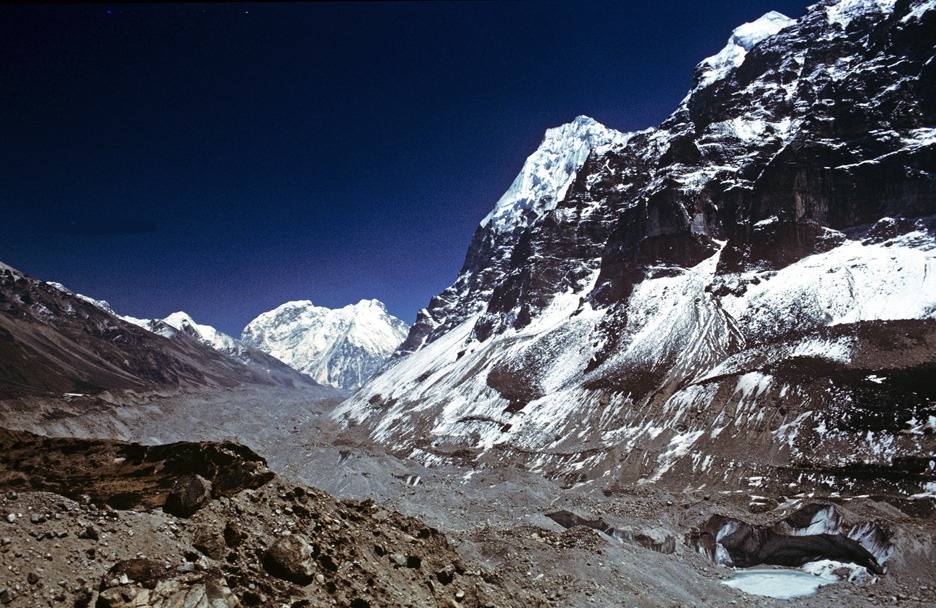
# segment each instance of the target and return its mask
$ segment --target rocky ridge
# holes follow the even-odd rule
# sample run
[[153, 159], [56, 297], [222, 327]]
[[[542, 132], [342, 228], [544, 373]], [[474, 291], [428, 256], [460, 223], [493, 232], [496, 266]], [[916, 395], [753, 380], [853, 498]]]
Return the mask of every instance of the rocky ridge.
[[250, 385], [295, 387], [312, 385], [308, 379], [271, 358], [246, 365], [204, 345], [184, 332], [167, 331], [168, 338], [143, 329], [117, 316], [107, 304], [74, 293], [59, 284], [40, 281], [8, 267], [0, 269], [0, 355], [4, 362], [0, 375], [0, 399], [36, 396], [77, 398], [107, 391], [142, 393], [157, 391], [229, 388]]
[[[117, 441], [52, 439], [21, 432], [0, 431], [5, 449], [0, 464], [0, 603], [12, 606], [112, 606], [146, 608], [178, 606], [359, 606], [386, 607], [434, 605], [450, 607], [635, 605], [787, 606], [789, 602], [747, 595], [720, 584], [735, 573], [705, 551], [718, 553], [715, 538], [734, 559], [756, 550], [769, 560], [772, 546], [784, 548], [778, 559], [795, 559], [794, 553], [765, 534], [765, 546], [751, 543], [765, 529], [808, 553], [822, 547], [824, 535], [847, 533], [884, 564], [889, 573], [875, 576], [860, 566], [826, 561], [814, 563], [844, 580], [796, 603], [803, 607], [929, 605], [936, 592], [936, 581], [927, 560], [932, 519], [904, 514], [880, 501], [857, 498], [822, 504], [793, 500], [761, 515], [745, 511], [743, 501], [728, 494], [668, 493], [642, 487], [608, 493], [560, 490], [523, 472], [506, 468], [478, 471], [473, 490], [459, 474], [397, 483], [432, 520], [404, 516], [370, 500], [336, 500], [319, 491], [273, 475], [262, 458], [242, 446], [221, 442], [145, 446]], [[468, 512], [441, 531], [432, 521], [447, 522], [460, 510]], [[367, 459], [364, 451], [348, 456], [351, 461]], [[450, 510], [439, 501], [444, 495], [454, 501]], [[370, 470], [373, 483], [387, 474]], [[740, 521], [733, 534], [719, 531]]]
[[[0, 502], [4, 520], [0, 525], [0, 602], [9, 606], [62, 605], [137, 608], [267, 606], [411, 606], [428, 604], [444, 606], [544, 605], [511, 582], [469, 567], [440, 532], [415, 520], [383, 509], [371, 502], [337, 501], [320, 492], [276, 479], [259, 456], [235, 444], [177, 444], [149, 447], [112, 441], [48, 439], [22, 432], [0, 431], [6, 449], [0, 459]], [[187, 485], [193, 481], [206, 492], [191, 493]]]

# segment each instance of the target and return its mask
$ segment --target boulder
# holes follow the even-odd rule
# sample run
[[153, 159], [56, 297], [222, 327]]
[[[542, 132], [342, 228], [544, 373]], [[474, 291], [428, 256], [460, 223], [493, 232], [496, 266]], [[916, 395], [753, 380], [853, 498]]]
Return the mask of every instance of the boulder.
[[313, 548], [306, 540], [298, 536], [291, 535], [282, 537], [273, 543], [265, 552], [263, 556], [263, 566], [268, 573], [276, 577], [301, 585], [307, 585], [312, 582], [314, 575]]
[[219, 560], [223, 558], [226, 550], [226, 545], [224, 537], [218, 533], [208, 529], [201, 529], [195, 535], [193, 542], [193, 547], [206, 556], [215, 560]]
[[176, 479], [163, 507], [165, 512], [180, 517], [189, 517], [210, 500], [212, 487], [210, 482], [198, 475], [187, 475]]

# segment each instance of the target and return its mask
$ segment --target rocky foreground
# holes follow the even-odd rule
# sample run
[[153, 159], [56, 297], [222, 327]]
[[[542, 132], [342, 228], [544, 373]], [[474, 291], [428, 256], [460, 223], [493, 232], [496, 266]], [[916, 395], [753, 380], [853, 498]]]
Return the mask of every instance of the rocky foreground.
[[181, 607], [200, 606], [449, 606], [542, 605], [536, 598], [464, 563], [442, 533], [414, 519], [390, 512], [369, 501], [337, 501], [320, 492], [277, 479], [258, 455], [236, 444], [188, 443], [151, 447], [112, 441], [62, 439], [50, 440], [26, 433], [3, 432], [2, 443], [7, 448], [0, 461], [0, 486], [4, 487], [0, 541], [0, 603], [13, 606]]
[[[406, 504], [405, 496], [420, 503], [426, 517], [404, 516], [370, 500], [336, 500], [325, 493], [281, 479], [250, 449], [228, 442], [180, 443], [152, 446], [109, 440], [50, 439], [25, 432], [0, 431], [0, 580], [0, 602], [5, 606], [84, 606], [138, 608], [253, 606], [445, 607], [783, 605], [788, 602], [747, 595], [719, 584], [734, 571], [711, 561], [706, 544], [726, 521], [749, 521], [740, 544], [749, 555], [770, 556], [770, 546], [750, 547], [754, 536], [777, 544], [777, 513], [791, 512], [786, 521], [809, 525], [816, 513], [834, 513], [831, 519], [873, 531], [882, 551], [860, 553], [868, 568], [864, 575], [821, 589], [818, 595], [796, 601], [799, 606], [934, 605], [936, 582], [932, 569], [934, 519], [930, 500], [893, 506], [883, 499], [838, 500], [836, 507], [786, 504], [760, 515], [744, 511], [745, 502], [718, 495], [678, 495], [644, 487], [550, 496], [552, 486], [529, 484], [521, 471], [478, 472], [477, 488], [490, 486], [489, 494], [458, 488], [453, 478], [396, 480], [406, 490], [388, 504]], [[858, 543], [812, 530], [791, 531], [786, 523], [782, 551], [831, 542], [847, 548]], [[380, 477], [376, 470], [358, 472], [363, 477]]]

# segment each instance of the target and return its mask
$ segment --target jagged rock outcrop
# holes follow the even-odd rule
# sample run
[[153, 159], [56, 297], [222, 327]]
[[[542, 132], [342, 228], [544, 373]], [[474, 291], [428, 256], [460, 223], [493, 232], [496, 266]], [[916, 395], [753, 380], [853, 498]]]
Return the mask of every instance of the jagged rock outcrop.
[[310, 301], [289, 302], [260, 315], [246, 326], [241, 336], [242, 343], [265, 352], [324, 385], [340, 388], [352, 389], [359, 386], [382, 367], [405, 338], [409, 327], [405, 323], [389, 314], [384, 305], [376, 300], [364, 300], [337, 310], [313, 305]]
[[235, 443], [191, 442], [149, 446], [104, 439], [49, 438], [22, 431], [0, 430], [0, 439], [5, 448], [0, 455], [0, 483], [20, 490], [49, 491], [76, 499], [84, 495], [99, 504], [121, 509], [165, 507], [167, 511], [180, 516], [191, 516], [212, 497], [229, 496], [242, 490], [260, 487], [274, 477], [265, 460], [248, 448]]
[[875, 490], [905, 493], [923, 492], [934, 479], [936, 414], [931, 374], [936, 365], [936, 65], [931, 42], [936, 34], [936, 7], [931, 0], [848, 0], [818, 3], [796, 21], [774, 13], [736, 29], [725, 50], [698, 65], [693, 87], [674, 113], [656, 129], [583, 138], [581, 128], [603, 132], [585, 118], [551, 132], [517, 178], [521, 184], [537, 159], [569, 160], [563, 179], [542, 180], [535, 197], [508, 197], [478, 227], [459, 277], [422, 312], [397, 360], [336, 411], [336, 419], [399, 453], [430, 463], [514, 462], [572, 484], [592, 479], [630, 483], [664, 482], [684, 487], [744, 483]]

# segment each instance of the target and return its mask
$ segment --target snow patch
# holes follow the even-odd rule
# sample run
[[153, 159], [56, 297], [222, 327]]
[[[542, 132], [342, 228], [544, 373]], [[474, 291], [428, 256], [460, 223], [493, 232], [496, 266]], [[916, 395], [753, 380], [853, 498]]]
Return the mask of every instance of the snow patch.
[[901, 20], [902, 23], [906, 23], [915, 20], [920, 20], [925, 13], [936, 8], [936, 0], [929, 0], [920, 3], [912, 8]]

